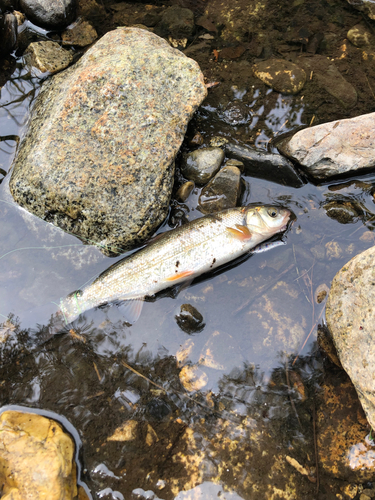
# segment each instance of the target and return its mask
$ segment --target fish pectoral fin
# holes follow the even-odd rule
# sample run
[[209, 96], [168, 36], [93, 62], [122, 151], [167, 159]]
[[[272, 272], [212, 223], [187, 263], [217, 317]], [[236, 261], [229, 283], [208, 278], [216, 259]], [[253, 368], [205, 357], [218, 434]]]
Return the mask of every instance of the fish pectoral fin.
[[172, 282], [184, 278], [186, 278], [193, 275], [195, 271], [189, 270], [186, 271], [178, 272], [168, 278], [166, 278], [166, 281]]
[[252, 234], [249, 230], [247, 226], [243, 225], [235, 224], [235, 228], [231, 227], [226, 228], [233, 236], [242, 241], [245, 241], [251, 238]]
[[144, 297], [138, 298], [125, 300], [120, 304], [121, 311], [125, 318], [128, 323], [133, 324], [138, 320], [141, 314], [144, 302]]

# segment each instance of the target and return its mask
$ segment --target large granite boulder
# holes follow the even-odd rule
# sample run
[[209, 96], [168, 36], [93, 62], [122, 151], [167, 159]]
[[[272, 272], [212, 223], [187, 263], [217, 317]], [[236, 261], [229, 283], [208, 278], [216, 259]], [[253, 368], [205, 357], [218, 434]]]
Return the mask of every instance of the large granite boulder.
[[71, 500], [76, 499], [78, 494], [76, 465], [74, 460], [75, 452], [75, 444], [72, 438], [64, 431], [59, 423], [37, 414], [9, 410], [2, 413], [0, 417], [0, 476], [2, 492], [1, 499], [17, 500], [28, 499], [51, 500]]
[[185, 134], [188, 121], [206, 95], [203, 76], [197, 64], [154, 34], [138, 28], [122, 28], [108, 33], [84, 54], [77, 64], [48, 80], [43, 86], [35, 104], [28, 129], [15, 160], [10, 185], [10, 190], [16, 202], [34, 214], [80, 237], [83, 241], [97, 244], [107, 256], [117, 254], [140, 243], [149, 237], [166, 216], [173, 184], [174, 160]]
[[375, 254], [375, 247], [371, 247], [349, 261], [336, 275], [333, 281], [327, 302], [326, 311], [327, 325], [331, 333], [341, 364], [351, 379], [355, 387], [369, 423], [375, 430], [375, 351], [373, 347], [375, 342], [375, 332], [374, 328], [375, 322], [375, 268], [374, 264]]
[[313, 127], [306, 128], [298, 132], [291, 137], [279, 143], [278, 148], [280, 152], [298, 162], [305, 171], [316, 180], [323, 180], [343, 174], [356, 174], [375, 167], [375, 113], [371, 113], [348, 119], [338, 120]]

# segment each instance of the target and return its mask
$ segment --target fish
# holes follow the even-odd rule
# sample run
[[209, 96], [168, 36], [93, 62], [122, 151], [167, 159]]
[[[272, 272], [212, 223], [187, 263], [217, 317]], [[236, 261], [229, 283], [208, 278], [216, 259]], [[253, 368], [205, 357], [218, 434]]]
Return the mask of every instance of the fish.
[[140, 316], [144, 299], [172, 286], [194, 279], [242, 256], [273, 236], [286, 230], [292, 214], [287, 208], [272, 206], [244, 206], [229, 209], [199, 218], [158, 236], [155, 240], [131, 255], [122, 259], [103, 272], [90, 284], [60, 300], [60, 311], [64, 318], [66, 324], [71, 323], [83, 313], [91, 309], [112, 303], [121, 303], [126, 322], [134, 324]]

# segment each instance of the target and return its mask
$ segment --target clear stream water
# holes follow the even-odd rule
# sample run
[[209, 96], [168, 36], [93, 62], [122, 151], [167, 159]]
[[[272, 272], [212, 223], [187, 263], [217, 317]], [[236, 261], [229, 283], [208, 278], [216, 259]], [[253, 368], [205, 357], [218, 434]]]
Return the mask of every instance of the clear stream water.
[[[120, 424], [131, 419], [150, 424], [157, 433], [159, 444], [175, 435], [174, 446], [178, 449], [178, 418], [194, 430], [197, 449], [189, 454], [210, 454], [209, 435], [213, 440], [222, 419], [253, 419], [271, 438], [269, 454], [295, 449], [304, 456], [313, 447], [312, 408], [320, 382], [327, 369], [316, 343], [317, 326], [324, 318], [324, 302], [317, 303], [317, 292], [328, 289], [335, 274], [350, 258], [374, 244], [374, 176], [369, 175], [317, 186], [309, 182], [299, 190], [245, 175], [242, 203], [282, 204], [294, 212], [296, 219], [286, 237], [286, 245], [241, 260], [178, 291], [168, 291], [145, 303], [140, 320], [131, 327], [124, 322], [120, 308], [116, 306], [86, 312], [73, 326], [77, 336], [66, 334], [38, 347], [43, 325], [47, 323], [61, 297], [81, 287], [117, 260], [103, 256], [99, 250], [26, 212], [11, 201], [7, 175], [0, 186], [0, 317], [3, 322], [9, 317], [18, 324], [18, 332], [32, 332], [31, 353], [17, 358], [17, 346], [13, 347], [15, 360], [1, 370], [0, 398], [2, 405], [20, 405], [52, 411], [69, 420], [76, 429], [82, 441], [81, 457], [85, 479], [95, 498], [148, 498], [142, 491], [153, 490], [161, 498], [174, 498], [173, 484], [189, 490], [190, 465], [182, 475], [176, 464], [178, 460], [172, 451], [166, 457], [161, 450], [153, 452], [144, 443], [145, 427], [138, 432], [139, 446], [111, 443], [107, 439]], [[256, 89], [249, 89], [253, 94], [251, 123], [239, 126], [224, 125], [213, 105], [203, 104], [195, 120], [195, 126], [212, 134], [246, 136], [259, 128], [254, 144], [264, 149], [269, 139], [303, 124], [304, 105], [302, 99], [280, 96], [269, 90], [263, 95]], [[27, 123], [30, 108], [38, 91], [40, 80], [30, 77], [20, 58], [13, 74], [1, 90], [0, 111], [0, 169], [9, 172], [19, 136]], [[239, 486], [235, 473], [218, 475], [218, 464], [209, 466], [203, 461], [203, 484], [196, 491], [197, 498], [241, 498], [253, 498], [243, 485]], [[188, 393], [180, 383], [176, 356], [181, 357], [182, 348], [189, 350], [183, 365], [198, 366], [206, 375], [201, 393]], [[198, 334], [190, 335], [179, 328], [176, 318], [183, 304], [191, 304], [203, 315], [205, 326]], [[182, 208], [188, 220], [200, 216], [197, 206], [199, 192], [197, 188]], [[292, 390], [286, 372], [296, 369], [297, 377], [305, 388], [307, 400]], [[259, 481], [267, 484], [267, 461], [259, 457]], [[254, 466], [249, 458], [241, 467], [242, 481]], [[314, 484], [307, 481], [304, 498], [313, 498]], [[208, 436], [200, 427], [202, 418], [207, 419]], [[125, 363], [152, 381], [154, 385], [126, 367]], [[171, 229], [167, 220], [158, 232]], [[235, 465], [229, 453], [228, 470]], [[309, 457], [311, 468], [315, 465], [313, 453]], [[228, 486], [238, 492], [223, 493]], [[179, 205], [172, 199], [171, 212]], [[176, 498], [189, 498], [181, 492]]]

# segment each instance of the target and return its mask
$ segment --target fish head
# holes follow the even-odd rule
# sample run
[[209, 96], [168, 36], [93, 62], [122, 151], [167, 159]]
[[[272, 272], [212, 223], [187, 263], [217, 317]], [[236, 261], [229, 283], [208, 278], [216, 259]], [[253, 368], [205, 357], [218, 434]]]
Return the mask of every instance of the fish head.
[[258, 206], [254, 207], [248, 207], [246, 214], [246, 225], [251, 233], [256, 233], [266, 239], [279, 232], [286, 230], [289, 220], [290, 222], [291, 213], [288, 209], [274, 206]]

